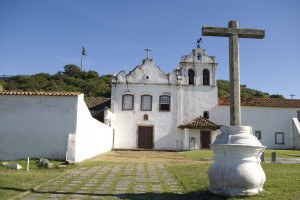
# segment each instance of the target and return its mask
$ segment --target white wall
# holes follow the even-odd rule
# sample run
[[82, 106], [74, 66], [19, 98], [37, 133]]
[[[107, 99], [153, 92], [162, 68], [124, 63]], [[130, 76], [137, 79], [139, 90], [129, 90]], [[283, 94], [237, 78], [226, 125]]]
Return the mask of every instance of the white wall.
[[294, 145], [293, 143], [294, 149], [300, 149], [300, 123], [298, 118], [293, 118], [292, 121], [293, 135], [293, 139]]
[[28, 157], [39, 158], [59, 159], [64, 160], [66, 154], [68, 137], [69, 133], [74, 133], [76, 128], [76, 118], [77, 96], [39, 96], [17, 95], [0, 95], [0, 160], [11, 160], [20, 159]]
[[67, 159], [73, 160], [77, 162], [80, 162], [86, 159], [91, 158], [102, 153], [112, 150], [113, 134], [113, 129], [110, 127], [100, 122], [92, 117], [83, 99], [83, 95], [79, 95], [78, 100], [77, 115], [76, 134], [69, 138], [76, 141], [72, 141], [76, 148], [69, 146], [72, 150], [67, 153], [68, 157]]
[[[118, 85], [118, 89], [112, 88], [112, 110], [115, 116], [115, 128], [116, 126], [114, 148], [134, 149], [137, 148], [137, 136], [138, 126], [154, 126], [154, 149], [175, 149], [176, 147], [177, 118], [177, 114], [177, 109], [178, 97], [176, 92], [177, 88], [175, 87], [164, 85], [151, 85], [151, 86], [140, 84], [138, 85], [129, 85], [128, 87], [125, 85]], [[171, 112], [165, 112], [159, 111], [159, 96], [160, 96], [165, 94], [170, 95], [171, 99]], [[134, 94], [134, 110], [122, 110], [122, 94]], [[145, 94], [152, 95], [152, 111], [141, 111], [140, 107], [141, 95]], [[144, 121], [144, 115], [148, 114], [148, 121]]]
[[[241, 112], [242, 120], [242, 125], [253, 126], [253, 135], [257, 131], [261, 131], [262, 139], [259, 141], [264, 145], [269, 149], [293, 149], [293, 141], [292, 118], [297, 117], [297, 109], [287, 108], [258, 107], [242, 106]], [[224, 125], [230, 125], [229, 110], [229, 106], [217, 106], [213, 112], [214, 113], [212, 117], [217, 124]], [[275, 144], [275, 132], [284, 132], [284, 144]]]
[[[215, 71], [217, 63], [213, 57], [207, 56], [203, 49], [196, 49], [188, 56], [184, 56], [181, 61], [179, 67], [174, 71], [169, 74], [165, 74], [162, 70], [155, 66], [152, 59], [144, 59], [142, 64], [126, 75], [125, 71], [120, 72], [113, 81], [112, 90], [111, 109], [115, 116], [115, 133], [114, 148], [133, 149], [137, 148], [137, 142], [138, 126], [150, 126], [154, 127], [154, 149], [177, 149], [182, 146], [181, 130], [176, 127], [182, 124], [190, 122], [197, 117], [202, 116], [204, 111], [208, 111], [217, 105], [217, 92]], [[159, 111], [159, 96], [168, 94], [171, 98], [171, 107], [170, 112], [165, 112]], [[134, 110], [122, 110], [122, 95], [129, 94], [134, 95]], [[141, 111], [141, 95], [152, 95], [152, 111]], [[212, 86], [203, 86], [202, 75], [204, 69], [210, 70], [210, 82]], [[191, 67], [195, 72], [195, 79], [196, 85], [188, 85], [188, 71]], [[202, 57], [202, 61], [195, 61], [193, 57], [199, 53]], [[149, 120], [145, 121], [143, 116], [147, 113]], [[180, 78], [176, 75], [180, 74]]]

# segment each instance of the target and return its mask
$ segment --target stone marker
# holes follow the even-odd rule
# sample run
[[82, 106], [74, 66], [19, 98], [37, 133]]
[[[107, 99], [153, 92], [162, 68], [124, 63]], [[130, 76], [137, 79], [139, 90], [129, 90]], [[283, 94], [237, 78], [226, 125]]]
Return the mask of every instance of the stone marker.
[[264, 163], [264, 153], [263, 151], [260, 157], [262, 163], [263, 161]]
[[11, 163], [7, 165], [8, 168], [15, 169], [22, 169], [22, 166], [18, 165], [20, 164], [15, 163]]
[[42, 166], [48, 168], [54, 168], [54, 164], [49, 162], [48, 159], [46, 159], [42, 158], [42, 160], [41, 158], [39, 162], [40, 166]]
[[257, 194], [263, 191], [262, 187], [265, 181], [265, 174], [260, 165], [260, 156], [265, 148], [252, 133], [252, 127], [248, 126], [241, 126], [240, 87], [239, 45], [238, 42], [240, 38], [255, 38], [260, 39], [264, 38], [265, 33], [264, 30], [250, 29], [238, 29], [238, 21], [229, 21], [228, 28], [218, 27], [202, 27], [202, 36], [216, 36], [229, 37], [229, 60], [230, 82], [230, 126], [225, 126], [221, 127], [221, 134], [218, 135], [211, 147], [215, 155], [214, 158], [214, 163], [208, 171], [208, 175], [210, 183], [210, 191], [215, 194], [228, 196], [248, 195]]
[[272, 152], [271, 155], [271, 161], [272, 163], [276, 163], [277, 159], [276, 161], [276, 152]]

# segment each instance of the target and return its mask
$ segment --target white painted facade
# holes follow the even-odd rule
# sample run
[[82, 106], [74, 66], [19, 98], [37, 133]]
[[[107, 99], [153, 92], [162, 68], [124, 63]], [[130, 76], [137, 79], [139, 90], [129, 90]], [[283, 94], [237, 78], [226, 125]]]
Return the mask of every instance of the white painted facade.
[[[159, 67], [155, 66], [153, 60], [148, 57], [143, 60], [142, 64], [136, 67], [129, 73], [122, 71], [112, 80], [111, 109], [114, 115], [114, 125], [115, 131], [114, 144], [114, 148], [119, 149], [138, 149], [139, 135], [139, 126], [148, 126], [153, 127], [153, 149], [201, 149], [201, 131], [207, 130], [191, 129], [178, 129], [179, 125], [186, 124], [198, 117], [204, 115], [204, 111], [209, 112], [209, 120], [220, 125], [229, 125], [229, 105], [218, 105], [218, 99], [216, 79], [216, 73], [217, 63], [215, 57], [208, 56], [204, 50], [200, 48], [192, 49], [191, 55], [183, 56], [179, 65], [174, 71], [168, 74], [164, 73]], [[300, 108], [268, 107], [254, 106], [242, 106], [242, 125], [248, 126], [252, 126], [253, 135], [261, 133], [260, 142], [269, 149], [285, 149], [300, 148], [299, 120], [292, 120], [297, 117], [297, 111], [299, 112]], [[159, 99], [161, 95], [169, 95], [171, 100], [170, 107], [170, 111], [160, 111]], [[152, 109], [149, 111], [141, 111], [141, 97], [144, 95], [151, 95], [152, 99]], [[126, 110], [122, 109], [122, 95], [131, 95], [134, 97], [132, 110]], [[220, 132], [220, 131], [209, 130], [211, 134], [211, 144]], [[209, 84], [204, 84], [204, 70], [208, 70], [209, 74]], [[193, 84], [189, 84], [189, 70], [194, 70], [194, 75]], [[143, 118], [147, 115], [146, 120]]]
[[[217, 105], [217, 90], [215, 73], [217, 64], [214, 57], [208, 56], [203, 49], [195, 48], [190, 55], [183, 56], [179, 66], [173, 72], [166, 74], [155, 65], [152, 59], [147, 58], [143, 60], [143, 63], [127, 74], [122, 70], [115, 78], [112, 83], [111, 109], [114, 114], [115, 133], [114, 142], [114, 148], [119, 149], [138, 149], [138, 135], [139, 126], [148, 126], [153, 127], [153, 149], [184, 149], [184, 131], [178, 128], [179, 125], [189, 122], [200, 115], [205, 111], [209, 111]], [[142, 111], [141, 106], [141, 97], [149, 94], [152, 98], [152, 109], [148, 111]], [[134, 97], [132, 110], [124, 110], [122, 106], [123, 101], [122, 99], [123, 95], [131, 95]], [[165, 95], [170, 97], [170, 111], [160, 111], [160, 96]], [[208, 70], [208, 76], [207, 85], [203, 85], [203, 71]], [[194, 76], [189, 78], [189, 70], [193, 70]], [[192, 80], [192, 85], [188, 82]], [[145, 121], [145, 114], [147, 116]], [[200, 130], [198, 132], [200, 136]]]
[[40, 94], [26, 94], [26, 92], [21, 92], [17, 94], [6, 92], [5, 94], [1, 93], [0, 98], [0, 156], [0, 160], [10, 160], [23, 159], [28, 157], [35, 158], [43, 158], [64, 160], [67, 159], [75, 161], [80, 161], [110, 150], [112, 146], [112, 128], [109, 127], [94, 119], [91, 115], [83, 99], [83, 94], [73, 95], [64, 95], [66, 94], [55, 95], [46, 93]]

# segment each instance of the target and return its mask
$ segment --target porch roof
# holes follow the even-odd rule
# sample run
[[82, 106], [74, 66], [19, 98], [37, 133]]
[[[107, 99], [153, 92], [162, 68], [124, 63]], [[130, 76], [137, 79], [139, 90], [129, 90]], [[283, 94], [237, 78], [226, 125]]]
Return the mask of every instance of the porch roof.
[[220, 125], [218, 125], [205, 118], [201, 116], [200, 116], [196, 118], [189, 123], [180, 125], [180, 126], [177, 127], [183, 129], [185, 128], [192, 129], [214, 129], [212, 130], [220, 129]]

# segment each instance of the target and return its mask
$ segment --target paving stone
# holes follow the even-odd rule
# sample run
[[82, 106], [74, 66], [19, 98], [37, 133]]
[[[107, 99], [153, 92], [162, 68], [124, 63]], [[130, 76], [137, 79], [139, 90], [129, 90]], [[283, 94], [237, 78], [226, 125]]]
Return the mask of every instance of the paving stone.
[[[164, 164], [160, 163], [156, 164], [147, 164], [145, 169], [143, 164], [140, 163], [136, 164], [129, 163], [123, 168], [124, 164], [111, 164], [103, 166], [98, 166], [90, 168], [85, 167], [74, 170], [65, 176], [52, 182], [43, 188], [39, 189], [39, 191], [44, 193], [33, 193], [22, 199], [33, 200], [46, 197], [50, 199], [54, 199], [65, 198], [69, 191], [73, 191], [79, 184], [82, 184], [81, 188], [77, 189], [76, 193], [71, 195], [66, 199], [142, 199], [164, 199], [162, 184], [168, 185], [169, 191], [176, 194], [182, 194], [180, 185], [166, 169]], [[131, 187], [134, 182], [134, 194], [126, 194], [127, 190]], [[70, 178], [72, 181], [55, 191], [54, 189], [60, 184], [64, 184]], [[108, 194], [108, 190], [110, 190], [111, 186], [117, 184], [112, 195]], [[151, 190], [155, 194], [151, 196], [145, 195], [148, 190]], [[122, 169], [124, 169], [120, 180], [117, 179]], [[100, 184], [99, 181], [104, 176], [108, 175]], [[136, 174], [132, 173], [136, 170]], [[106, 173], [110, 171], [110, 175]]]

